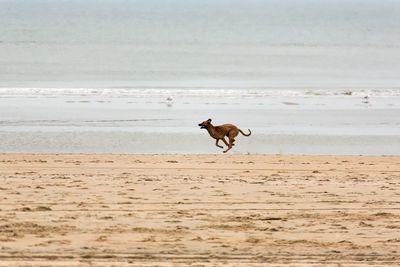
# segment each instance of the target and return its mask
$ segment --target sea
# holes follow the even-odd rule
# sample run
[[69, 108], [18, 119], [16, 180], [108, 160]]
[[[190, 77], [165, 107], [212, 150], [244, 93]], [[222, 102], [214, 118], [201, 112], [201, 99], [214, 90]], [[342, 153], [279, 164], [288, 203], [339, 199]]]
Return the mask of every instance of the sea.
[[206, 130], [198, 128], [199, 123], [210, 118], [215, 126], [231, 122], [246, 132], [251, 129], [251, 137], [238, 136], [235, 147], [228, 153], [245, 154], [377, 155], [400, 155], [400, 1], [394, 0], [105, 0], [0, 0], [0, 153], [18, 152], [33, 153], [109, 153], [144, 154], [193, 154], [222, 153]]

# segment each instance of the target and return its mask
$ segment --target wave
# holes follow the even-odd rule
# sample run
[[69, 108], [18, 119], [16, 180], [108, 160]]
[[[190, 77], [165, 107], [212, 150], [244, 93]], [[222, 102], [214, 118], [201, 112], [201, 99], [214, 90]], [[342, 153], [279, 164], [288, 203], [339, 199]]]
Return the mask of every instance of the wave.
[[312, 89], [265, 89], [261, 88], [253, 89], [233, 89], [219, 88], [213, 89], [191, 88], [0, 88], [0, 97], [15, 96], [93, 96], [122, 97], [211, 97], [230, 97], [234, 98], [251, 97], [265, 97], [269, 96], [296, 97], [321, 96], [351, 96], [374, 97], [387, 97], [400, 96], [400, 88], [390, 89]]

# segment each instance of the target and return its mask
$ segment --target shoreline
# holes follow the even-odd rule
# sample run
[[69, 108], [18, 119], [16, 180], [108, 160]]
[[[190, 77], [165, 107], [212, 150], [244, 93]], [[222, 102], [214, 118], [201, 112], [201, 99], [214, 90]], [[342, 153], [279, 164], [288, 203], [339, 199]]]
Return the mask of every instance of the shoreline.
[[396, 236], [400, 225], [399, 192], [400, 156], [333, 156], [230, 155], [145, 155], [89, 154], [0, 154], [0, 238], [2, 245], [0, 252], [0, 266], [65, 266], [76, 265], [161, 266], [199, 264], [203, 266], [227, 265], [265, 266], [266, 262], [272, 265], [311, 266], [322, 264], [369, 266], [399, 265], [400, 242]]
[[399, 96], [387, 97], [375, 97], [371, 96], [367, 99], [355, 95], [291, 97], [287, 96], [277, 97], [259, 96], [243, 97], [240, 94], [236, 97], [188, 97], [178, 96], [169, 98], [165, 95], [161, 94], [153, 97], [120, 97], [104, 96], [96, 97], [88, 96], [66, 97], [62, 96], [48, 97], [0, 97], [0, 111], [2, 115], [0, 137], [2, 144], [1, 150], [9, 152], [36, 152], [135, 153], [177, 153], [181, 154], [194, 153], [220, 153], [213, 141], [204, 130], [199, 130], [198, 123], [212, 117], [214, 125], [232, 123], [243, 129], [251, 129], [254, 134], [251, 138], [239, 137], [234, 151], [238, 153], [299, 154], [315, 154], [398, 155], [400, 150], [399, 119], [398, 113], [400, 101], [396, 101]]
[[[215, 147], [215, 142], [206, 131], [202, 131], [193, 126], [192, 129], [186, 130], [186, 128], [181, 132], [174, 128], [174, 133], [165, 126], [166, 130], [157, 129], [138, 131], [139, 126], [125, 126], [106, 129], [98, 127], [88, 130], [77, 127], [66, 130], [58, 126], [40, 126], [36, 129], [31, 129], [23, 126], [9, 130], [4, 128], [0, 135], [2, 142], [2, 153], [46, 153], [123, 154], [129, 154], [133, 155], [142, 154], [148, 155], [155, 154], [177, 154], [181, 155], [198, 154], [204, 155], [211, 154], [223, 154], [222, 149]], [[362, 135], [318, 134], [275, 133], [259, 132], [254, 127], [248, 126], [255, 133], [250, 137], [239, 136], [235, 147], [230, 152], [231, 154], [276, 155], [361, 155], [369, 156], [392, 155], [399, 155], [400, 147], [400, 136], [395, 134], [379, 135], [364, 133]]]

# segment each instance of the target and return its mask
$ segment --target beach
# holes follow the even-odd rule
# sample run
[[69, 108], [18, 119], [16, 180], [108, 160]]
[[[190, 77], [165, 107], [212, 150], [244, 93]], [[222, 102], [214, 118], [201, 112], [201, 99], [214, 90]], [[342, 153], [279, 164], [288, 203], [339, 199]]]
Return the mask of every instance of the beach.
[[[0, 266], [186, 266], [400, 266], [400, 34], [400, 1], [388, 0], [148, 0], [144, 1], [108, 0], [29, 0], [9, 1], [0, 1], [0, 166]], [[238, 135], [232, 149], [225, 154], [208, 132], [197, 125], [207, 119], [214, 126], [232, 124], [251, 136]]]
[[398, 234], [400, 226], [399, 191], [400, 160], [399, 156], [317, 156], [263, 155], [133, 155], [107, 154], [0, 154], [0, 247], [0, 266], [266, 266], [394, 266], [400, 264], [400, 242]]

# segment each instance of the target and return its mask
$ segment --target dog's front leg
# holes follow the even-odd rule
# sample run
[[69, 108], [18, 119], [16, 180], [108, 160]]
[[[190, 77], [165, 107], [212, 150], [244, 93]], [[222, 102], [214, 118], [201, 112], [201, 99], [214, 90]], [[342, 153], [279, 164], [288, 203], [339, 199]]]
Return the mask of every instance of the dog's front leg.
[[220, 139], [216, 139], [216, 146], [220, 148], [222, 148], [224, 147], [218, 144], [218, 143]]
[[228, 142], [224, 139], [226, 138], [224, 136], [221, 140], [225, 143], [226, 146], [229, 146]]

